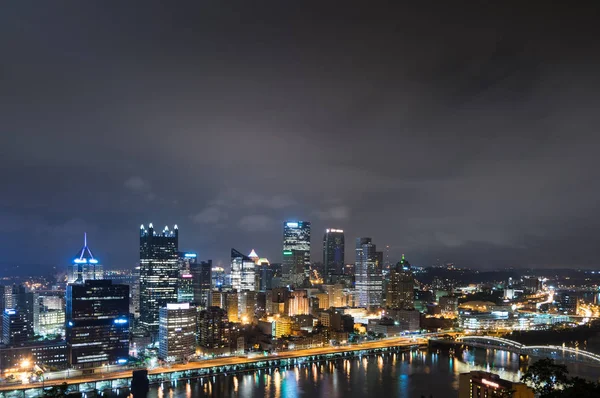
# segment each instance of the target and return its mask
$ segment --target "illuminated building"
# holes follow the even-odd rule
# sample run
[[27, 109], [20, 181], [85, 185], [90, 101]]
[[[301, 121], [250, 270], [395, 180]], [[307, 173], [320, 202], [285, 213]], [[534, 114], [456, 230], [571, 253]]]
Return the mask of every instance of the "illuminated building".
[[453, 295], [449, 296], [445, 296], [440, 298], [439, 305], [441, 309], [441, 314], [444, 316], [454, 316], [457, 314], [458, 304], [458, 297]]
[[401, 331], [416, 331], [420, 330], [421, 313], [419, 311], [412, 309], [391, 309], [386, 311], [385, 310], [385, 315], [390, 318], [394, 320], [395, 324], [399, 327]]
[[66, 337], [70, 365], [76, 367], [96, 367], [108, 364], [123, 364], [127, 362], [129, 354], [129, 285], [113, 284], [111, 280], [88, 280], [83, 283], [76, 283], [67, 285], [66, 300]]
[[62, 310], [53, 310], [41, 311], [39, 314], [39, 329], [36, 334], [44, 337], [52, 335], [64, 335], [65, 327], [65, 311], [61, 309]]
[[11, 307], [4, 305], [4, 310], [2, 314], [2, 333], [0, 337], [4, 344], [20, 344], [34, 338], [35, 331], [39, 329], [39, 310], [38, 297], [36, 293], [27, 291], [24, 285], [15, 285], [4, 291], [4, 299], [5, 303], [9, 303]]
[[560, 314], [569, 315], [576, 315], [578, 312], [579, 300], [576, 292], [572, 291], [563, 291], [555, 293], [555, 302], [557, 310]]
[[273, 323], [274, 323], [274, 333], [272, 333], [273, 337], [277, 339], [283, 336], [290, 336], [292, 329], [292, 319], [286, 316], [282, 316], [275, 319]]
[[198, 342], [203, 352], [218, 352], [229, 351], [230, 339], [230, 327], [228, 319], [227, 311], [218, 307], [210, 307], [200, 312], [198, 318]]
[[159, 326], [159, 350], [158, 357], [168, 362], [179, 362], [187, 360], [195, 354], [196, 341], [197, 319], [198, 314], [196, 307], [186, 303], [168, 303], [166, 306], [160, 309]]
[[501, 397], [524, 398], [534, 398], [534, 391], [529, 387], [522, 383], [515, 383], [507, 380], [501, 379], [498, 375], [482, 371], [472, 371], [468, 373], [461, 373], [459, 376], [459, 398], [486, 398]]
[[83, 282], [86, 280], [103, 279], [104, 277], [103, 266], [99, 263], [98, 259], [94, 257], [91, 251], [87, 245], [87, 234], [84, 234], [84, 245], [80, 251], [75, 256], [68, 268], [68, 273], [67, 277], [68, 283], [73, 283], [77, 281]]
[[2, 343], [8, 345], [17, 345], [27, 342], [32, 336], [32, 332], [33, 330], [28, 323], [25, 317], [21, 315], [17, 309], [5, 309], [3, 313], [3, 325], [2, 332], [3, 330]]
[[303, 286], [306, 276], [304, 271], [305, 269], [305, 252], [300, 250], [283, 250], [282, 279], [283, 284], [289, 286], [294, 287], [298, 286], [299, 287]]
[[330, 282], [333, 276], [341, 276], [344, 272], [345, 246], [344, 232], [340, 229], [326, 229], [323, 240], [323, 257], [324, 273], [323, 278], [326, 283]]
[[357, 238], [356, 243], [356, 256], [355, 267], [356, 289], [358, 296], [358, 306], [368, 308], [375, 308], [380, 306], [382, 301], [383, 286], [382, 271], [382, 262], [383, 252], [376, 252], [376, 245], [372, 243], [371, 238]]
[[345, 306], [344, 299], [344, 289], [342, 284], [336, 284], [332, 285], [322, 285], [323, 291], [327, 293], [329, 299], [328, 301], [330, 307], [341, 307]]
[[231, 291], [233, 292], [228, 292], [226, 297], [227, 301], [227, 310], [228, 318], [230, 322], [239, 322], [239, 315], [238, 311], [239, 307], [239, 300], [237, 291]]
[[309, 277], [310, 264], [311, 234], [311, 223], [303, 221], [287, 221], [282, 225], [284, 226], [283, 237], [283, 252], [290, 251], [297, 251], [303, 258], [303, 271], [305, 279]]
[[405, 259], [403, 254], [402, 256], [402, 260], [394, 266], [390, 268], [389, 278], [389, 282], [387, 286], [386, 299], [386, 306], [390, 308], [411, 309], [414, 307], [414, 279], [410, 265]]
[[247, 323], [252, 321], [255, 315], [255, 311], [257, 306], [257, 292], [251, 291], [244, 291], [239, 293], [238, 292], [239, 313], [238, 315], [240, 320], [244, 323]]
[[220, 267], [213, 267], [211, 271], [212, 277], [212, 288], [215, 289], [219, 289], [223, 286], [225, 285], [225, 272], [224, 268]]
[[176, 225], [172, 231], [166, 226], [161, 233], [155, 231], [151, 223], [146, 230], [142, 224], [140, 231], [140, 324], [149, 332], [155, 335], [158, 331], [160, 308], [165, 307], [167, 303], [177, 302], [177, 290], [179, 275], [178, 252], [178, 229]]
[[329, 295], [326, 293], [319, 293], [314, 296], [318, 299], [318, 308], [321, 309], [327, 309], [330, 307], [329, 302]]
[[232, 248], [231, 251], [231, 268], [232, 288], [239, 292], [246, 290], [255, 291], [255, 263], [253, 259]]
[[296, 290], [291, 292], [290, 292], [288, 300], [288, 315], [291, 316], [302, 315], [306, 315], [310, 314], [310, 308], [308, 295], [306, 290]]
[[0, 373], [15, 371], [19, 372], [24, 370], [22, 364], [29, 362], [32, 368], [26, 370], [32, 370], [35, 365], [41, 367], [45, 366], [63, 369], [67, 367], [67, 348], [65, 340], [54, 340], [50, 341], [38, 341], [30, 342], [17, 346], [0, 346]]
[[198, 263], [197, 262], [191, 265], [191, 273], [193, 276], [193, 301], [199, 308], [205, 308], [210, 307], [212, 286], [212, 259], [207, 261], [202, 261]]
[[218, 291], [213, 291], [211, 295], [211, 306], [221, 307], [219, 308], [227, 309], [227, 294], [226, 292]]

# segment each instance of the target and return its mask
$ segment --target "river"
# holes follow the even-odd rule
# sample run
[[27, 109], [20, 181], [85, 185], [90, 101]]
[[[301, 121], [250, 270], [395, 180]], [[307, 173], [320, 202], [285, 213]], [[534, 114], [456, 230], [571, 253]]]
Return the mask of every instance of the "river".
[[[292, 367], [285, 369], [253, 372], [233, 375], [222, 375], [189, 382], [184, 381], [172, 386], [153, 387], [148, 397], [155, 398], [226, 397], [262, 397], [269, 398], [316, 397], [346, 398], [381, 397], [452, 398], [458, 396], [458, 374], [474, 370], [484, 370], [493, 372], [508, 380], [518, 381], [522, 374], [519, 368], [518, 355], [504, 351], [480, 349], [472, 349], [457, 356], [429, 350], [414, 350], [403, 353], [375, 355], [305, 364], [300, 367]], [[571, 375], [593, 378], [600, 376], [600, 368], [583, 365], [570, 364]]]

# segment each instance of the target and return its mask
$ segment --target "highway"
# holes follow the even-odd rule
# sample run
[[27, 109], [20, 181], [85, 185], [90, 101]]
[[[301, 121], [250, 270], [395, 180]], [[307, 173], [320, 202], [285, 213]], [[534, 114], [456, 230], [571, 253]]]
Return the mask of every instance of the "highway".
[[[249, 363], [270, 360], [284, 359], [343, 352], [360, 351], [360, 350], [395, 347], [409, 346], [417, 344], [424, 344], [427, 340], [422, 338], [402, 337], [395, 337], [374, 341], [342, 346], [326, 346], [322, 347], [281, 352], [273, 355], [255, 357], [251, 358], [245, 357], [223, 357], [184, 364], [176, 364], [169, 367], [162, 367], [149, 370], [149, 374], [156, 374], [177, 372], [191, 370], [214, 367]], [[73, 384], [97, 382], [105, 380], [112, 380], [132, 377], [132, 369], [128, 370], [102, 373], [96, 373], [89, 375], [47, 380], [43, 384], [44, 387], [59, 385], [65, 382]], [[20, 389], [39, 388], [43, 386], [41, 382], [13, 385], [0, 385], [0, 391], [6, 391]]]

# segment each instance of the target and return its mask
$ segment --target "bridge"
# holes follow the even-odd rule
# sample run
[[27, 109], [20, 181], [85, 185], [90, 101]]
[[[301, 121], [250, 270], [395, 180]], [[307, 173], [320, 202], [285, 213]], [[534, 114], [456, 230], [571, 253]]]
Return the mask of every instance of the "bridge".
[[523, 355], [537, 356], [548, 355], [555, 357], [584, 362], [591, 362], [600, 366], [600, 355], [587, 351], [574, 348], [551, 345], [536, 345], [528, 346], [512, 340], [500, 337], [486, 336], [457, 336], [455, 342], [461, 342], [465, 345], [476, 347], [490, 348], [514, 352]]

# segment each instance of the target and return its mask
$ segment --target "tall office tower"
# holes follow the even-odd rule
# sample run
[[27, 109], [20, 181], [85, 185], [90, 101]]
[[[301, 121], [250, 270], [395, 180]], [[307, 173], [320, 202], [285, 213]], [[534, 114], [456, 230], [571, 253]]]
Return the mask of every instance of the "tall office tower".
[[140, 325], [154, 335], [158, 332], [159, 322], [159, 310], [168, 304], [177, 302], [177, 287], [179, 276], [178, 251], [178, 229], [176, 224], [172, 232], [166, 226], [160, 234], [155, 231], [151, 223], [146, 230], [142, 224], [140, 231]]
[[136, 321], [140, 316], [140, 267], [139, 265], [133, 268], [132, 275], [132, 283], [130, 286], [130, 313], [133, 314]]
[[[256, 286], [258, 291], [264, 291], [272, 289], [272, 282], [274, 274], [273, 270], [267, 261], [264, 261], [256, 265]], [[266, 260], [265, 258], [261, 260]]]
[[[10, 290], [5, 290], [4, 301], [4, 311], [2, 323], [2, 340], [7, 344], [19, 344], [27, 341], [33, 339], [35, 331], [39, 329], [39, 306], [37, 294], [33, 292], [28, 292], [24, 285], [13, 285]], [[8, 326], [9, 330], [4, 329]], [[6, 303], [10, 304], [9, 308]]]
[[168, 303], [166, 306], [160, 309], [159, 344], [159, 358], [168, 362], [180, 362], [188, 359], [195, 354], [197, 321], [197, 312], [196, 307], [186, 303]]
[[227, 308], [227, 293], [222, 291], [213, 291], [211, 294], [211, 306], [214, 306], [222, 308], [226, 310]]
[[345, 242], [343, 229], [326, 229], [323, 241], [323, 258], [324, 272], [323, 279], [325, 283], [332, 283], [332, 276], [339, 276], [343, 274], [344, 268], [344, 262]]
[[283, 242], [283, 251], [297, 251], [301, 252], [304, 258], [304, 272], [305, 280], [309, 278], [311, 262], [310, 260], [311, 238], [311, 223], [303, 221], [284, 221]]
[[83, 283], [76, 283], [67, 285], [66, 300], [66, 340], [69, 353], [69, 365], [81, 368], [96, 367], [108, 364], [123, 364], [127, 362], [129, 355], [129, 286], [124, 284], [113, 284], [111, 280], [88, 280]]
[[239, 322], [239, 311], [238, 313], [239, 305], [239, 299], [237, 291], [232, 291], [227, 293], [226, 297], [227, 303], [227, 312], [229, 321], [234, 323]]
[[224, 268], [220, 267], [213, 267], [211, 271], [212, 279], [212, 288], [215, 289], [220, 289], [225, 283], [225, 272]]
[[243, 323], [247, 323], [252, 321], [255, 315], [256, 310], [257, 306], [257, 292], [253, 291], [246, 291], [238, 293], [238, 308], [239, 318]]
[[198, 308], [205, 309], [211, 305], [212, 277], [212, 259], [207, 261], [202, 261], [199, 263], [195, 263], [191, 265], [191, 273], [193, 277], [193, 301]]
[[93, 255], [87, 244], [87, 234], [84, 234], [84, 245], [77, 253], [68, 268], [68, 273], [67, 277], [68, 283], [73, 283], [77, 281], [83, 282], [86, 280], [103, 279], [104, 277], [103, 267]]
[[356, 243], [356, 258], [355, 267], [356, 289], [358, 296], [358, 306], [371, 309], [381, 306], [383, 285], [381, 262], [382, 252], [376, 252], [376, 244], [373, 244], [371, 238], [357, 238]]
[[177, 302], [194, 302], [194, 291], [193, 276], [191, 270], [192, 265], [196, 263], [197, 257], [196, 253], [187, 252], [187, 253], [178, 253], [179, 273], [177, 291]]
[[283, 250], [282, 279], [283, 284], [287, 286], [298, 287], [302, 287], [307, 279], [304, 271], [305, 269], [305, 252], [301, 250], [290, 250]]
[[310, 308], [308, 295], [306, 290], [296, 290], [291, 292], [290, 292], [288, 308], [288, 315], [291, 316], [302, 315], [306, 315], [310, 314]]
[[230, 342], [230, 325], [228, 320], [227, 311], [219, 307], [211, 306], [199, 313], [198, 318], [198, 344], [204, 353], [224, 353], [229, 350]]
[[387, 307], [397, 309], [410, 309], [414, 308], [414, 279], [409, 262], [405, 260], [404, 255], [402, 255], [402, 260], [394, 266], [390, 267], [389, 281], [386, 294], [386, 303]]
[[231, 268], [232, 288], [239, 292], [246, 290], [255, 291], [255, 263], [253, 259], [232, 248], [231, 251]]

